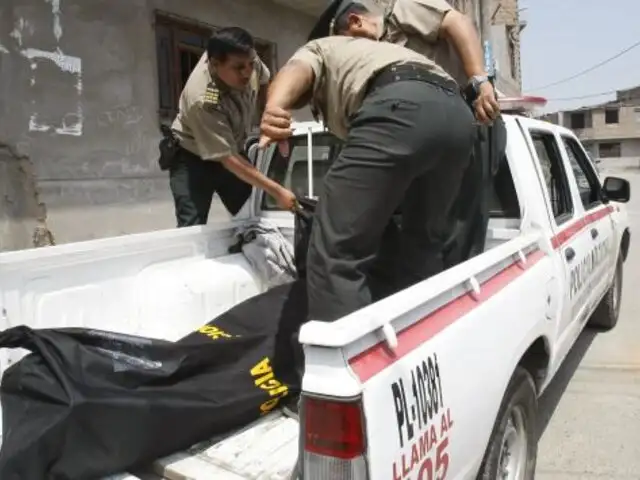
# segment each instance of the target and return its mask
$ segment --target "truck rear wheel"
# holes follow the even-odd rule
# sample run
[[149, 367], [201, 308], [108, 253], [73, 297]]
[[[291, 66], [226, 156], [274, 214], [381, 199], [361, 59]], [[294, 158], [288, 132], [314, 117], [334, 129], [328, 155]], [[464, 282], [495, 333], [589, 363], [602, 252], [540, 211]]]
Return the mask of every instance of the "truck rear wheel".
[[537, 414], [537, 397], [536, 388], [532, 377], [523, 367], [517, 367], [511, 379], [501, 405], [491, 436], [487, 450], [477, 480], [530, 480], [534, 479], [537, 454], [536, 422]]
[[616, 269], [613, 281], [609, 289], [596, 308], [588, 322], [588, 326], [608, 330], [613, 329], [616, 325], [619, 318], [623, 278], [623, 262], [622, 255], [619, 253], [616, 265]]

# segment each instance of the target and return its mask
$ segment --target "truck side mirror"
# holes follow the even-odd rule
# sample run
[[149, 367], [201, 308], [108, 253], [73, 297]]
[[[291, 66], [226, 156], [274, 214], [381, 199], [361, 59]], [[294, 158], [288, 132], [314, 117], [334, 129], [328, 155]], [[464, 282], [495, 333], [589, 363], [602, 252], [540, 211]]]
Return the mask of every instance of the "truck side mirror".
[[618, 177], [606, 177], [603, 184], [603, 190], [607, 198], [607, 199], [618, 202], [625, 203], [629, 201], [630, 197], [630, 185], [629, 181]]

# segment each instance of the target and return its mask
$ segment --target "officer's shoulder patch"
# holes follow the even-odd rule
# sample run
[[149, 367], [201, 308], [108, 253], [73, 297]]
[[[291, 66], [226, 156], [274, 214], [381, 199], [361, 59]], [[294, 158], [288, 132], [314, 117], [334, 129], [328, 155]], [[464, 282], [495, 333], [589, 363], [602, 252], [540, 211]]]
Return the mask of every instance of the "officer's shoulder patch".
[[203, 107], [207, 110], [220, 110], [221, 106], [220, 103], [220, 90], [215, 83], [212, 82], [208, 84], [204, 94], [203, 93], [202, 99]]

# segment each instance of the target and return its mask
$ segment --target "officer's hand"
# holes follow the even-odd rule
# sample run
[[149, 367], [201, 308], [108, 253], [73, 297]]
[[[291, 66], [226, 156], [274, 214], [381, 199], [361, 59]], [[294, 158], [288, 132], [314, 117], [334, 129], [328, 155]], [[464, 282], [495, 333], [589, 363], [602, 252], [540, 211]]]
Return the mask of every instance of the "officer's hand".
[[291, 211], [295, 211], [298, 204], [295, 194], [291, 191], [285, 188], [281, 188], [274, 197], [279, 207], [284, 210]]
[[480, 85], [480, 91], [477, 98], [474, 102], [474, 107], [477, 119], [484, 124], [489, 124], [499, 116], [500, 112], [500, 108], [495, 96], [495, 92], [493, 86], [490, 82], [485, 82]]
[[[289, 150], [289, 141], [286, 140], [278, 142], [278, 149], [280, 153], [283, 158], [288, 159], [290, 151]], [[261, 135], [258, 144], [260, 149], [264, 149], [274, 141], [265, 135]]]
[[267, 137], [273, 141], [277, 141], [284, 140], [290, 137], [292, 133], [291, 122], [291, 113], [279, 107], [267, 106], [262, 117], [260, 127], [261, 134], [263, 137]]

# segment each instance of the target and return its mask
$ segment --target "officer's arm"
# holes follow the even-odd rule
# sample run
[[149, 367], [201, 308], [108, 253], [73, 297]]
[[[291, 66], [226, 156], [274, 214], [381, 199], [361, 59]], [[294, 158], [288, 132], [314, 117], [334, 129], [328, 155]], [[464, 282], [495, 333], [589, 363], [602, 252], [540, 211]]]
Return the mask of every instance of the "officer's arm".
[[312, 42], [299, 49], [278, 73], [270, 86], [267, 101], [267, 107], [276, 107], [288, 110], [300, 108], [307, 103], [318, 86], [322, 70], [323, 61], [316, 43]]
[[468, 77], [485, 74], [483, 55], [480, 40], [475, 27], [470, 18], [456, 10], [445, 0], [397, 0], [393, 13], [403, 31], [409, 35], [417, 35], [423, 37], [428, 43], [434, 43], [443, 38], [450, 42], [456, 50], [463, 64], [466, 73]]
[[284, 190], [282, 186], [270, 179], [259, 171], [238, 152], [232, 132], [225, 114], [213, 106], [195, 105], [189, 113], [190, 123], [201, 158], [206, 161], [219, 161], [228, 170], [239, 178], [257, 188], [261, 188], [270, 195], [275, 197]]
[[440, 30], [440, 36], [448, 40], [455, 48], [463, 64], [466, 73], [469, 78], [476, 75], [485, 75], [483, 53], [479, 36], [471, 19], [466, 15], [452, 9], [445, 14]]

